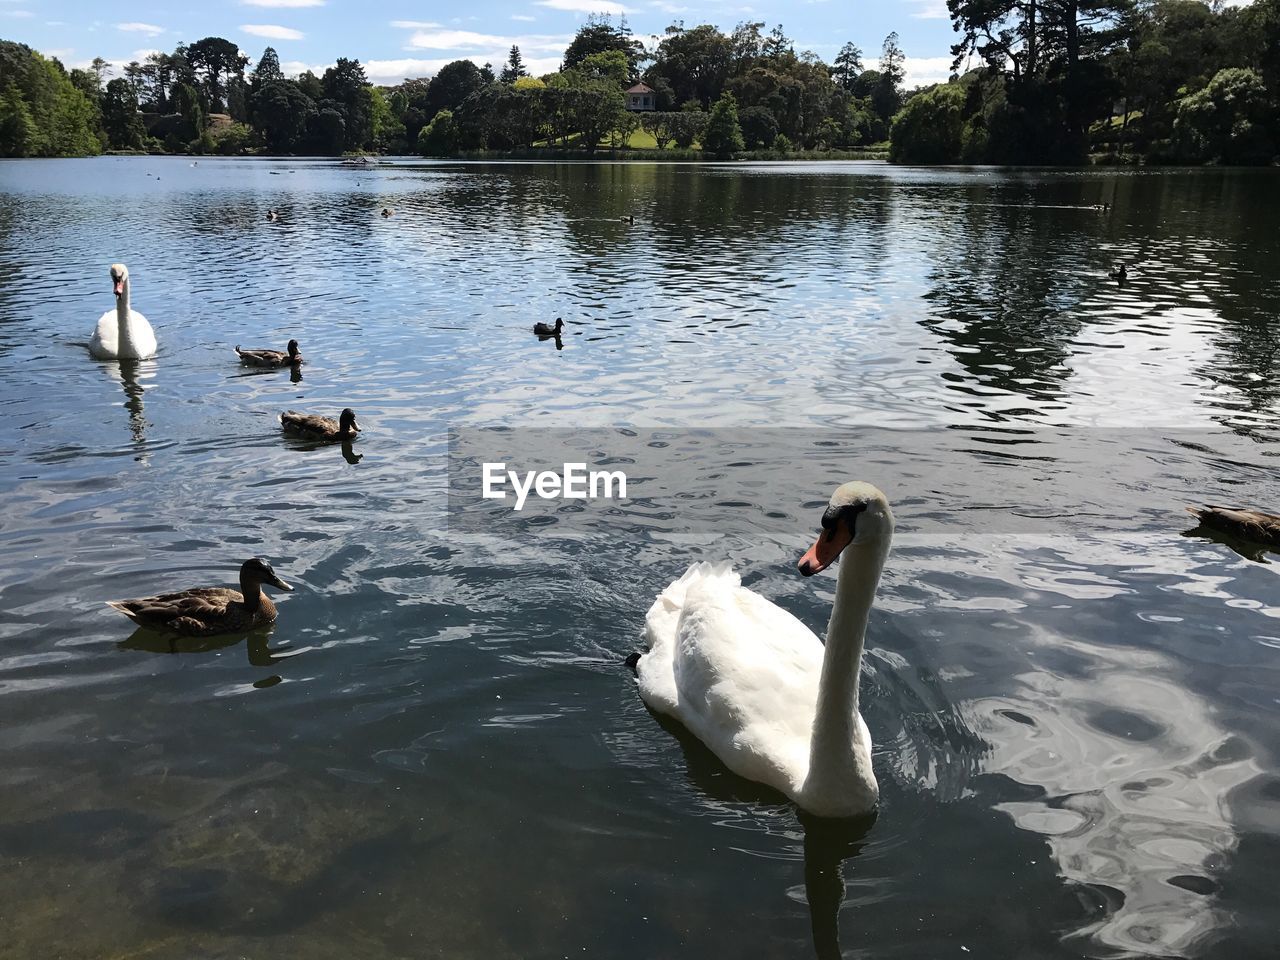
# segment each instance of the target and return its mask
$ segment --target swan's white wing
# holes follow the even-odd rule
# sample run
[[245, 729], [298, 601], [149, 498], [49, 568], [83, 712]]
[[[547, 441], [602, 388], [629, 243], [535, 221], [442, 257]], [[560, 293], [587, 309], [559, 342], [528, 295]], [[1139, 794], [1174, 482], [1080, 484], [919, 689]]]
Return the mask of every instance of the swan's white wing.
[[116, 310], [108, 310], [99, 319], [90, 342], [90, 351], [95, 357], [113, 359], [117, 356], [118, 348], [117, 337], [118, 328]]
[[149, 322], [140, 312], [131, 309], [129, 319], [132, 338], [139, 358], [143, 359], [152, 357], [157, 351], [158, 345], [154, 331]]
[[641, 695], [652, 708], [677, 717], [736, 773], [766, 783], [794, 796], [807, 771], [809, 743], [824, 649], [813, 633], [788, 612], [742, 586], [729, 570], [692, 569], [662, 594], [651, 609], [645, 625], [653, 648], [637, 665]]

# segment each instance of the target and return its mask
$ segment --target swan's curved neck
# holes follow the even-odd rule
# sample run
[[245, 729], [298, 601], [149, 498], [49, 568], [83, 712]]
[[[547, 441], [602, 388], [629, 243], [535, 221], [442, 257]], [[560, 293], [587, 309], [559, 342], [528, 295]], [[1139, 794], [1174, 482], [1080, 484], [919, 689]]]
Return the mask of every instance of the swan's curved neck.
[[118, 347], [120, 354], [136, 354], [136, 348], [133, 337], [133, 328], [130, 322], [130, 290], [129, 281], [127, 278], [123, 281], [121, 294], [117, 298]]
[[847, 546], [841, 558], [835, 599], [828, 628], [810, 750], [810, 776], [818, 778], [852, 776], [863, 782], [873, 779], [865, 751], [855, 748], [861, 741], [858, 725], [860, 671], [868, 618], [883, 566], [889, 552], [889, 536]]

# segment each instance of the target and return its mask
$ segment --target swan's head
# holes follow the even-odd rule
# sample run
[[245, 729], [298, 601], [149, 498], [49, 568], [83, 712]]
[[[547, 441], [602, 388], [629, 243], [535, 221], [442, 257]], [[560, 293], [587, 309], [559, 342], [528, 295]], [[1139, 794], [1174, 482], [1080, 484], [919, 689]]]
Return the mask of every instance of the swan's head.
[[110, 274], [112, 279], [114, 294], [118, 297], [123, 295], [129, 279], [127, 267], [121, 263], [115, 263], [110, 266]]
[[848, 482], [837, 488], [821, 518], [822, 532], [798, 562], [798, 568], [802, 575], [807, 577], [822, 571], [832, 564], [845, 548], [879, 540], [892, 534], [894, 523], [893, 515], [886, 497], [878, 488], [866, 482]]
[[360, 433], [360, 428], [356, 420], [356, 416], [354, 412], [351, 408], [346, 408], [341, 411], [339, 423], [340, 431], [344, 433]]
[[292, 591], [292, 587], [276, 575], [273, 569], [269, 563], [259, 558], [251, 558], [243, 563], [241, 570], [241, 580], [248, 584], [268, 584], [288, 592]]

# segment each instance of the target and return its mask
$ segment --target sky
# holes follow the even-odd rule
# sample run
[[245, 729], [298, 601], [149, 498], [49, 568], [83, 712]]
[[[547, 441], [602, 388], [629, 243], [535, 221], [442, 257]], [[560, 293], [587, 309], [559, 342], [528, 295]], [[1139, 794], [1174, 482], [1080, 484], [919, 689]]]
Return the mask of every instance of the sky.
[[407, 77], [430, 76], [443, 64], [460, 58], [501, 66], [512, 44], [519, 45], [529, 71], [537, 75], [558, 69], [562, 52], [590, 13], [626, 14], [632, 32], [652, 47], [669, 24], [682, 19], [686, 27], [709, 22], [728, 32], [740, 21], [763, 21], [768, 29], [781, 22], [798, 51], [811, 50], [830, 63], [844, 42], [852, 40], [863, 50], [865, 67], [875, 67], [885, 35], [896, 29], [906, 55], [906, 86], [946, 80], [954, 38], [944, 0], [577, 0], [417, 0], [207, 0], [195, 3], [142, 0], [0, 0], [0, 38], [19, 41], [60, 60], [68, 67], [86, 66], [97, 55], [119, 65], [211, 35], [233, 40], [254, 63], [268, 44], [276, 49], [287, 75], [311, 69], [319, 73], [341, 56], [360, 59], [373, 83], [394, 84]]

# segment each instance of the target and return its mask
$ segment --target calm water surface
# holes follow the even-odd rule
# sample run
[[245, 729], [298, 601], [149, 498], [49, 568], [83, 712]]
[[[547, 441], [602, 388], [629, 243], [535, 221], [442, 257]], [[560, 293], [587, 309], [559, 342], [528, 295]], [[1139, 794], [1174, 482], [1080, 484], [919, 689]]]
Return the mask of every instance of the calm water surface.
[[[1273, 470], [1280, 450], [1280, 181], [1275, 173], [917, 171], [874, 166], [391, 165], [353, 170], [330, 162], [108, 159], [0, 164], [0, 957], [835, 957], [1272, 957], [1280, 838], [1280, 569], [1185, 532], [1185, 502], [1280, 502]], [[749, 584], [823, 630], [835, 580], [793, 573], [833, 482], [872, 479], [895, 499], [900, 533], [873, 613], [862, 692], [884, 802], [872, 826], [807, 825], [782, 798], [733, 777], [697, 744], [648, 715], [621, 660], [637, 646], [650, 599], [692, 560], [732, 557]], [[701, 524], [691, 531], [676, 510], [632, 523], [629, 509], [533, 532], [502, 518], [479, 530], [447, 514], [449, 438], [474, 427], [590, 427], [630, 438], [656, 430], [691, 446]], [[103, 607], [105, 599], [233, 579], [239, 560], [266, 556], [295, 587], [269, 633], [171, 646]], [[1038, 530], [1016, 530], [1017, 481], [1056, 473], [1035, 438], [1065, 428], [1084, 449], [1124, 448], [1115, 497], [1082, 482], [1078, 508], [1041, 512]], [[107, 264], [129, 264], [135, 305], [158, 330], [159, 357], [125, 367], [91, 361], [82, 345], [111, 300]], [[790, 486], [717, 488], [718, 468], [754, 435], [795, 445]], [[888, 431], [1021, 439], [978, 475], [928, 451], [894, 457]], [[349, 404], [366, 430], [351, 453], [282, 440], [274, 416], [289, 406], [333, 414]], [[231, 346], [282, 346], [293, 335], [309, 359], [301, 379], [238, 368]], [[566, 319], [562, 350], [527, 333], [532, 321]], [[1123, 287], [1105, 276], [1121, 260], [1133, 270]]]

